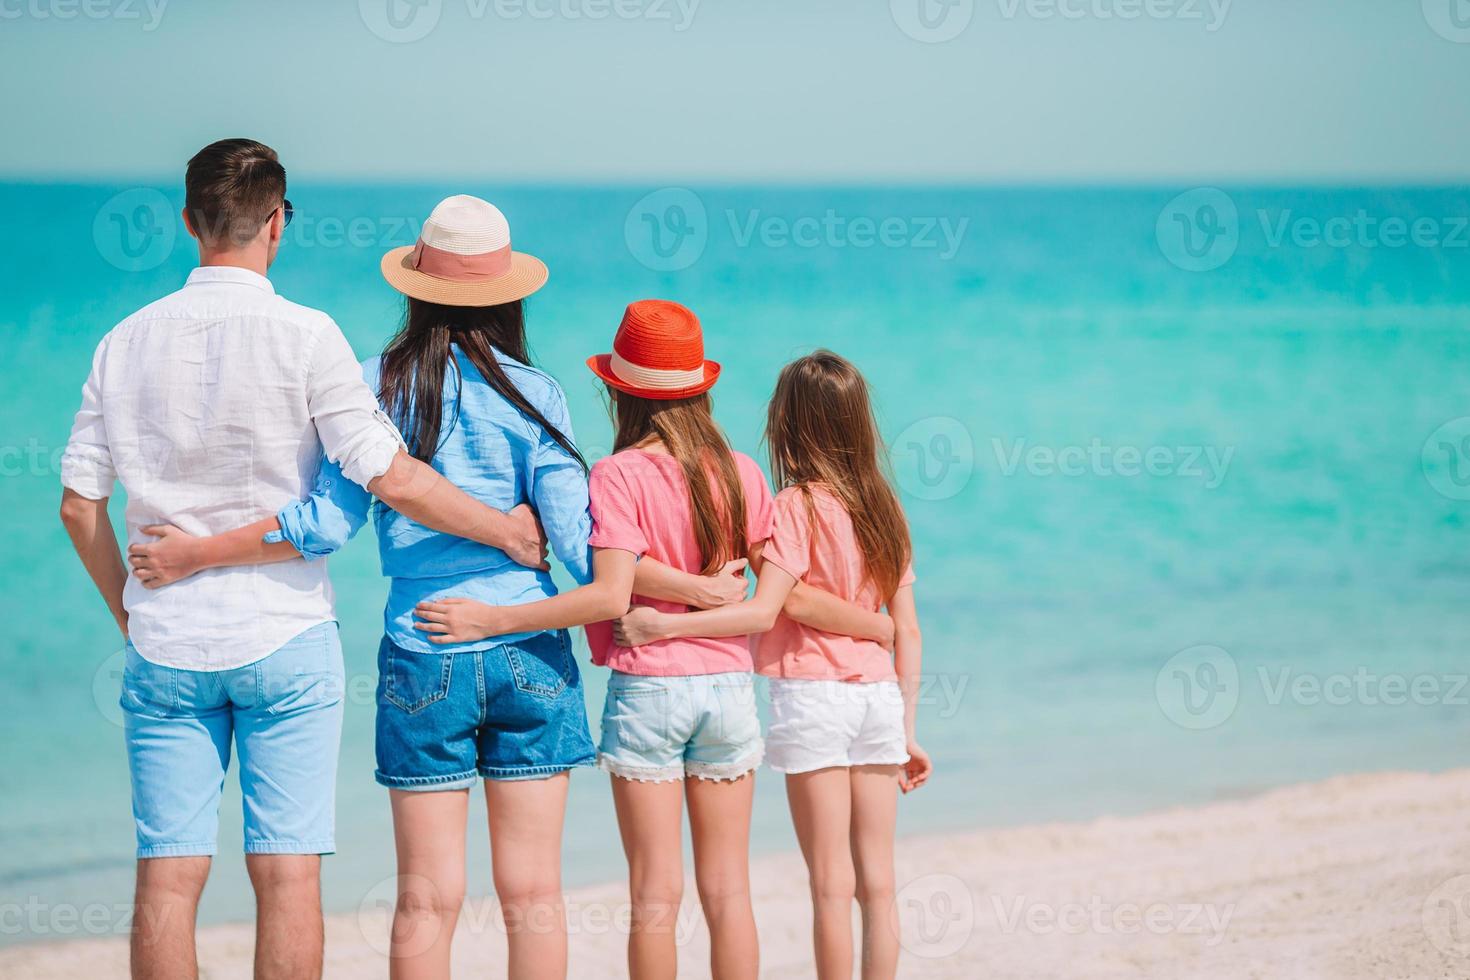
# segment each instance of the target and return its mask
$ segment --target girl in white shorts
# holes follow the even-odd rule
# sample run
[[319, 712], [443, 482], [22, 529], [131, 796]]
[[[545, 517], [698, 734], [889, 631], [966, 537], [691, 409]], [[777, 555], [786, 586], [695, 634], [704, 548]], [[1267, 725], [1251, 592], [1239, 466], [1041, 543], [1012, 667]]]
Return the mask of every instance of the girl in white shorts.
[[[818, 351], [784, 368], [768, 410], [767, 435], [777, 493], [770, 540], [751, 554], [760, 578], [754, 598], [744, 603], [693, 613], [670, 613], [639, 606], [617, 623], [618, 641], [632, 645], [681, 636], [739, 635], [764, 631], [755, 654], [756, 671], [771, 678], [772, 721], [766, 740], [766, 763], [786, 775], [788, 801], [811, 880], [817, 972], [820, 978], [852, 977], [851, 908], [855, 897], [863, 914], [863, 977], [894, 977], [899, 952], [893, 862], [897, 795], [925, 784], [933, 765], [915, 738], [915, 703], [921, 666], [921, 642], [913, 595], [910, 539], [903, 511], [879, 464], [882, 448], [864, 379], [852, 364], [829, 351]], [[893, 629], [893, 652], [881, 642], [802, 626], [791, 615], [802, 600], [792, 589], [800, 581], [877, 613], [886, 607]]]

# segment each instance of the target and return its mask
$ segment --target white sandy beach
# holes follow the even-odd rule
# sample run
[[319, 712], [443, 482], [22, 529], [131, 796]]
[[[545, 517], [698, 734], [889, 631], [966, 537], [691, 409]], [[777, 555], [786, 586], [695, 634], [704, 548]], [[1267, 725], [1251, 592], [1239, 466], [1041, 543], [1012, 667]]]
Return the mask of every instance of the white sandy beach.
[[[1343, 980], [1356, 977], [1470, 977], [1470, 769], [1438, 774], [1366, 774], [1281, 789], [1255, 798], [1127, 818], [904, 839], [899, 849], [899, 898], [905, 933], [902, 975], [912, 977], [1303, 977]], [[756, 863], [755, 886], [765, 977], [810, 976], [807, 903], [800, 857], [782, 854]], [[580, 979], [623, 976], [622, 887], [615, 884], [570, 893], [572, 976]], [[126, 949], [121, 941], [86, 941], [0, 950], [0, 976], [34, 979], [126, 977]], [[329, 919], [327, 976], [337, 978], [384, 977], [387, 886], [364, 901], [364, 911]], [[502, 967], [504, 939], [493, 902], [482, 899], [467, 906], [456, 940], [457, 976], [495, 975]], [[203, 974], [213, 980], [250, 977], [251, 942], [249, 925], [204, 928], [199, 939]], [[682, 976], [705, 976], [706, 936], [692, 901], [691, 881], [681, 926]]]

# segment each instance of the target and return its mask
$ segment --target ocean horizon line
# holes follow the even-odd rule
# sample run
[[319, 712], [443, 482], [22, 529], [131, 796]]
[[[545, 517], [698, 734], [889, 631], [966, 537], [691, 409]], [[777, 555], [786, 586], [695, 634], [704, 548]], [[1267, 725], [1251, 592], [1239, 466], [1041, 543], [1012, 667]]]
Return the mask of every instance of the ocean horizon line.
[[[1470, 174], [1441, 180], [1412, 177], [1386, 177], [1349, 181], [1326, 177], [1243, 181], [1222, 177], [1143, 178], [1135, 180], [939, 180], [927, 181], [870, 179], [800, 180], [750, 180], [740, 181], [657, 176], [636, 180], [525, 180], [494, 175], [442, 175], [377, 177], [290, 173], [295, 185], [353, 188], [415, 189], [437, 187], [450, 182], [496, 183], [510, 191], [646, 191], [651, 188], [683, 188], [708, 191], [755, 189], [778, 191], [939, 191], [1017, 193], [1080, 192], [1092, 193], [1162, 191], [1207, 187], [1236, 192], [1264, 192], [1309, 190], [1329, 192], [1370, 192], [1387, 190], [1421, 192], [1470, 191]], [[19, 187], [86, 188], [183, 185], [182, 167], [171, 174], [65, 175], [0, 174], [0, 186]]]

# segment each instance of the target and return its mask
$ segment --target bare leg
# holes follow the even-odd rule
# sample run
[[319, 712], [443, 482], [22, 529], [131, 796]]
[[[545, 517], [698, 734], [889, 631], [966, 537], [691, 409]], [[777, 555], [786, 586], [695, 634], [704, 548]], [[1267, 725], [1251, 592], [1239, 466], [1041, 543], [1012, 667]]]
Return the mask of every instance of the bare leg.
[[854, 766], [851, 771], [852, 820], [851, 836], [853, 861], [857, 874], [857, 896], [862, 915], [863, 930], [862, 980], [891, 980], [896, 976], [899, 953], [899, 929], [895, 899], [894, 844], [895, 838], [899, 767], [891, 765]]
[[207, 856], [143, 858], [137, 862], [134, 923], [131, 938], [131, 976], [137, 980], [196, 980], [198, 973], [194, 934], [198, 903], [209, 873], [211, 858]]
[[567, 969], [567, 932], [564, 900], [561, 888], [561, 843], [570, 774], [564, 772], [544, 779], [484, 782], [491, 842], [494, 884], [507, 932], [509, 952], [509, 980], [565, 980]]
[[254, 973], [256, 980], [313, 980], [322, 976], [323, 926], [320, 890], [320, 856], [289, 854], [246, 854], [246, 867], [256, 895], [257, 913]]
[[631, 913], [628, 959], [631, 980], [673, 980], [677, 971], [677, 927], [683, 887], [681, 831], [684, 787], [680, 781], [642, 782], [613, 776], [612, 788], [621, 837], [629, 866]]
[[706, 780], [691, 776], [685, 780], [690, 819], [697, 888], [711, 936], [711, 973], [715, 980], [755, 980], [759, 971], [758, 939], [751, 903], [749, 872], [750, 825], [755, 777], [753, 772], [734, 780]]
[[452, 939], [465, 892], [465, 834], [469, 793], [467, 789], [423, 792], [390, 790], [397, 858], [398, 883], [390, 950], [390, 976], [396, 980], [438, 980], [449, 976]]
[[852, 909], [857, 887], [850, 836], [852, 802], [849, 770], [842, 766], [786, 776], [788, 802], [801, 849], [808, 868], [813, 908], [813, 934], [818, 980], [851, 980], [853, 964]]

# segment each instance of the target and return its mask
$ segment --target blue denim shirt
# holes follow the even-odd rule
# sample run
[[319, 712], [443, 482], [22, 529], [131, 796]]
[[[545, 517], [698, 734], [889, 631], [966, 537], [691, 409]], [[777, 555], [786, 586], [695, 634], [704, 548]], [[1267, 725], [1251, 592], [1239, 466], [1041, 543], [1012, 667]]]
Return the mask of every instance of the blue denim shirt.
[[[385, 614], [385, 633], [399, 647], [424, 652], [456, 652], [484, 649], [529, 635], [490, 638], [472, 643], [437, 645], [414, 627], [413, 609], [418, 602], [454, 596], [497, 605], [523, 604], [558, 594], [550, 574], [518, 565], [499, 549], [434, 531], [385, 507], [372, 507], [372, 496], [324, 457], [310, 498], [282, 509], [278, 516], [283, 530], [266, 535], [268, 541], [288, 540], [308, 561], [324, 557], [341, 548], [374, 511], [383, 574], [392, 579]], [[525, 502], [536, 508], [552, 552], [579, 584], [590, 582], [588, 483], [581, 466], [540, 427], [489, 386], [456, 345], [453, 350], [458, 372], [446, 370], [441, 445], [430, 465], [471, 496], [503, 512]], [[565, 395], [552, 377], [496, 352], [509, 377], [547, 420], [573, 439]], [[363, 362], [364, 380], [377, 392], [379, 358]]]

